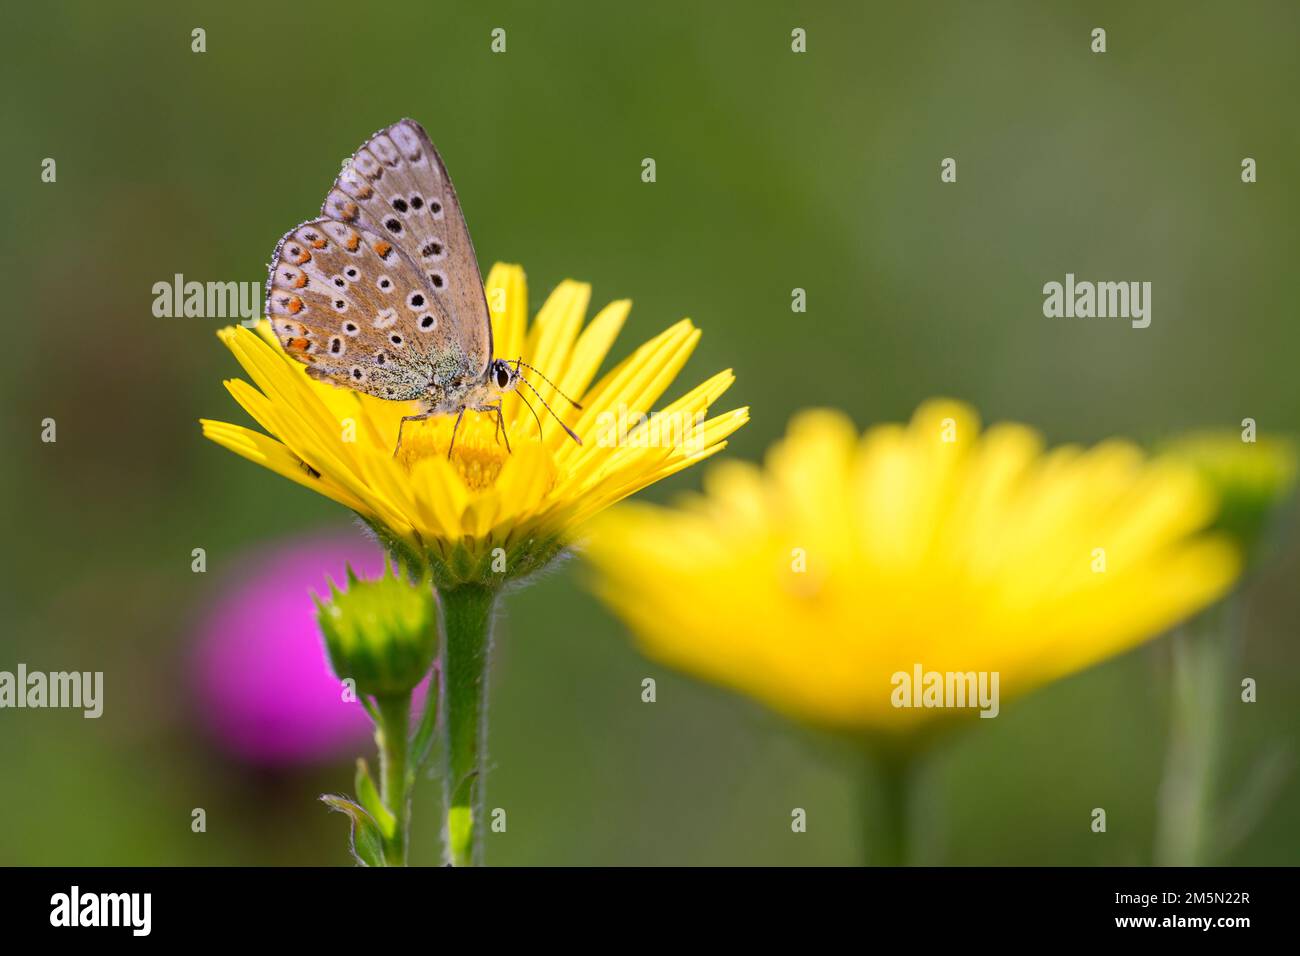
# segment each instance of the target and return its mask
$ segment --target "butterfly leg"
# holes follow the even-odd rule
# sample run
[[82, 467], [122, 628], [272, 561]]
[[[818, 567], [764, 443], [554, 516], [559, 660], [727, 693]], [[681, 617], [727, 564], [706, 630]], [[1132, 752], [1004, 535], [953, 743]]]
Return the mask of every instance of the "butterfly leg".
[[404, 416], [399, 423], [399, 432], [396, 446], [393, 455], [395, 459], [398, 455], [401, 449], [403, 428], [407, 421], [423, 421], [432, 416], [429, 412], [421, 414]]
[[502, 405], [499, 401], [496, 405], [490, 408], [496, 412], [497, 424], [497, 429], [504, 440], [508, 454], [512, 454], [512, 450], [509, 441], [508, 432], [504, 423]]
[[505, 425], [501, 403], [499, 402], [495, 405], [489, 405], [477, 406], [474, 410], [482, 412], [490, 412], [495, 413], [496, 417], [494, 433], [494, 440], [499, 444], [502, 438], [504, 438], [508, 454], [512, 453], [507, 430]]
[[451, 460], [452, 451], [454, 447], [455, 438], [461, 421], [466, 410], [466, 406], [462, 406], [459, 410], [455, 423], [453, 427], [453, 432], [447, 455], [448, 460]]

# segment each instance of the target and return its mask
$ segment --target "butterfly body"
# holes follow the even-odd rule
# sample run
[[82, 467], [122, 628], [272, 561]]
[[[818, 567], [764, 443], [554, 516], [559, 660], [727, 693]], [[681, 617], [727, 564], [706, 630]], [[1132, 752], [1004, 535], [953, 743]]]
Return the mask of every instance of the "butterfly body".
[[269, 270], [267, 310], [272, 326], [287, 354], [307, 365], [311, 377], [387, 400], [420, 402], [421, 414], [406, 416], [402, 422], [468, 410], [495, 411], [503, 428], [500, 396], [518, 385], [520, 369], [493, 357], [492, 328], [482, 281], [469, 232], [446, 168], [421, 125], [405, 118], [373, 135], [345, 164], [324, 202], [321, 216], [292, 229], [277, 245]]

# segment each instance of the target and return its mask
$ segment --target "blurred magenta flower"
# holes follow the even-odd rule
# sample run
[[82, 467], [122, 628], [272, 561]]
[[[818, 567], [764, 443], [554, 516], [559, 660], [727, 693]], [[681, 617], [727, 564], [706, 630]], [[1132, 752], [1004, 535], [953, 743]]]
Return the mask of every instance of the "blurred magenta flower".
[[281, 545], [262, 546], [235, 561], [236, 569], [225, 581], [197, 627], [193, 674], [200, 722], [223, 749], [239, 759], [262, 766], [298, 765], [327, 761], [352, 754], [374, 731], [361, 702], [343, 700], [341, 684], [329, 668], [310, 593], [328, 594], [327, 576], [337, 582], [345, 581], [347, 564], [364, 576], [378, 576], [384, 569], [383, 551], [359, 534], [338, 532], [292, 539]]

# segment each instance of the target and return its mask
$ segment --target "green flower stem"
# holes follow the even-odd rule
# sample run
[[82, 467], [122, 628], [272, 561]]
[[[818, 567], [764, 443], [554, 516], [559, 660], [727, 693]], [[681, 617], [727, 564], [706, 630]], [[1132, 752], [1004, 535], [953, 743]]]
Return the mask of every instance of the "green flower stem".
[[495, 589], [475, 584], [462, 584], [439, 591], [442, 627], [443, 721], [445, 770], [443, 780], [446, 827], [444, 846], [445, 861], [456, 866], [481, 865], [483, 861], [484, 805], [486, 759], [488, 674], [491, 652], [491, 627], [496, 595]]
[[909, 840], [911, 788], [911, 761], [906, 755], [887, 751], [873, 751], [868, 755], [864, 784], [862, 817], [865, 865], [886, 867], [907, 865], [909, 858]]
[[1217, 810], [1216, 781], [1221, 762], [1227, 703], [1233, 686], [1226, 673], [1234, 652], [1234, 596], [1185, 625], [1172, 639], [1173, 665], [1169, 741], [1164, 773], [1158, 797], [1159, 807], [1155, 852], [1158, 865], [1199, 866], [1212, 862], [1216, 840], [1213, 824]]
[[380, 760], [380, 794], [382, 802], [394, 816], [396, 823], [394, 835], [384, 841], [385, 862], [390, 866], [405, 866], [407, 862], [407, 850], [409, 838], [409, 808], [414, 774], [408, 771], [408, 735], [412, 694], [406, 694], [376, 698], [376, 707], [379, 717], [376, 736]]

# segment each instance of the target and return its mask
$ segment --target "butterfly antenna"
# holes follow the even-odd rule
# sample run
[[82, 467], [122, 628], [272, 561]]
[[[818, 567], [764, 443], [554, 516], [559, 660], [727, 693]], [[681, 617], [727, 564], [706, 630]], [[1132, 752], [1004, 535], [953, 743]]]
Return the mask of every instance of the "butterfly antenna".
[[542, 373], [534, 367], [522, 362], [521, 358], [516, 360], [516, 371], [521, 366], [529, 369], [545, 382], [553, 388], [557, 393], [574, 407], [580, 410], [584, 407], [570, 398], [562, 392]]
[[529, 409], [533, 415], [538, 425], [539, 431], [539, 439], [544, 438], [542, 425], [540, 418], [533, 407], [522, 393], [518, 392], [519, 397]]
[[549, 413], [554, 417], [557, 422], [565, 431], [577, 444], [582, 445], [582, 441], [578, 435], [562, 421], [536, 389], [525, 379], [520, 377], [519, 381], [533, 391], [535, 395]]

